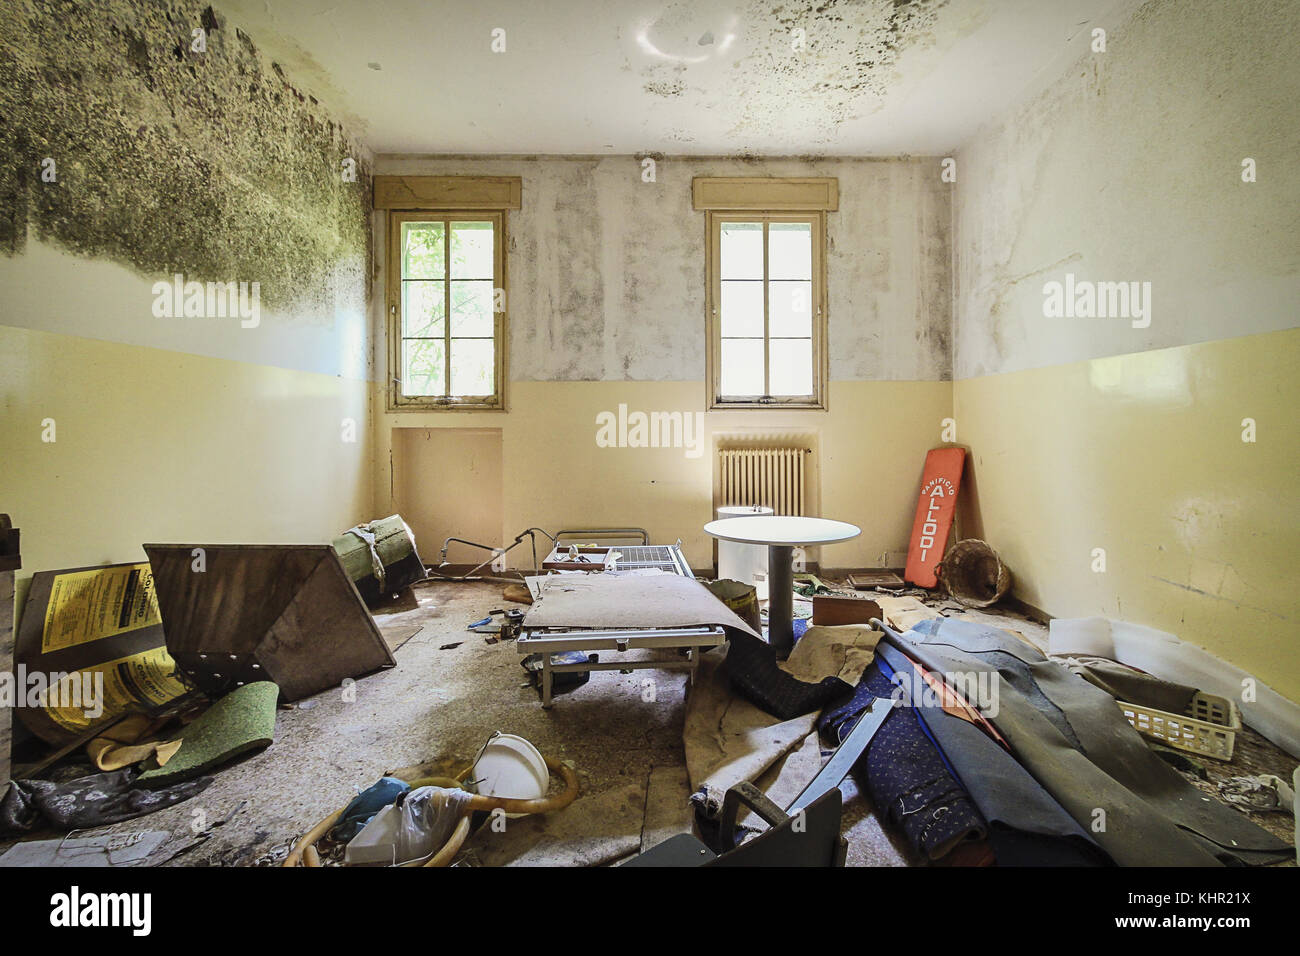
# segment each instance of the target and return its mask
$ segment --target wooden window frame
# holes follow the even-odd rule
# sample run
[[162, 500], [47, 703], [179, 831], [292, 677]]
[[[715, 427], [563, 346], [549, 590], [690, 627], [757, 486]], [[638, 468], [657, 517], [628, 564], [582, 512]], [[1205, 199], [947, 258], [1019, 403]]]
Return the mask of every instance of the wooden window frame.
[[[506, 410], [507, 333], [509, 301], [506, 266], [506, 209], [467, 208], [461, 209], [390, 210], [388, 214], [387, 259], [387, 330], [389, 338], [387, 411], [412, 410]], [[494, 290], [502, 290], [505, 309], [493, 312], [494, 366], [494, 394], [489, 396], [404, 396], [401, 389], [402, 359], [402, 225], [408, 222], [440, 222], [449, 223], [456, 221], [492, 221], [494, 225]], [[450, 296], [450, 256], [446, 256], [446, 294]], [[445, 316], [445, 335], [450, 337], [451, 314], [448, 307]], [[450, 385], [450, 345], [447, 346], [448, 380]], [[450, 224], [445, 233], [450, 243]]]
[[[826, 286], [826, 210], [802, 210], [708, 209], [706, 213], [706, 318], [707, 338], [706, 361], [709, 410], [778, 408], [826, 410], [826, 384], [828, 376], [826, 333], [828, 324]], [[770, 373], [768, 328], [770, 306], [768, 293], [768, 226], [774, 222], [809, 222], [812, 227], [812, 307], [813, 392], [811, 397], [753, 396], [725, 399], [721, 393], [721, 325], [719, 313], [721, 294], [721, 277], [720, 234], [721, 222], [762, 222], [764, 226], [764, 342], [765, 378]]]

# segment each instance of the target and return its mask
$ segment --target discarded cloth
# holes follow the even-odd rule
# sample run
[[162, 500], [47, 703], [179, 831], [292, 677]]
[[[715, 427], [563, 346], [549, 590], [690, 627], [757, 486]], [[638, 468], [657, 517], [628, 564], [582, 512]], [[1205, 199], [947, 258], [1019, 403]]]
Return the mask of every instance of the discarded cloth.
[[835, 676], [828, 676], [816, 682], [802, 681], [779, 666], [773, 647], [747, 633], [732, 632], [725, 664], [727, 674], [736, 693], [766, 712], [782, 720], [787, 720], [819, 710], [829, 701], [852, 687]]
[[400, 795], [411, 789], [405, 781], [389, 776], [384, 776], [369, 787], [357, 794], [344, 809], [329, 835], [330, 840], [345, 843], [353, 839], [379, 810], [395, 802]]
[[1276, 811], [1295, 813], [1295, 794], [1287, 783], [1276, 775], [1265, 774], [1261, 775], [1235, 777], [1220, 781], [1218, 785], [1220, 796], [1234, 806], [1246, 812], [1261, 812]]
[[1099, 845], [1120, 865], [1203, 865], [1271, 862], [1289, 857], [1292, 848], [1222, 804], [1206, 798], [1156, 755], [1125, 719], [1112, 697], [1030, 646], [997, 629], [970, 622], [946, 619], [921, 621], [901, 638], [909, 654], [935, 672], [988, 674], [997, 692], [997, 714], [984, 710], [1026, 768], [1081, 826], [1089, 827]]
[[184, 801], [207, 788], [213, 778], [206, 777], [159, 789], [147, 789], [136, 786], [138, 774], [132, 767], [80, 777], [63, 783], [41, 780], [13, 780], [0, 805], [0, 834], [19, 834], [47, 827], [62, 831], [91, 828], [134, 818]]
[[808, 626], [799, 637], [788, 659], [777, 664], [781, 669], [803, 682], [815, 684], [828, 677], [836, 677], [851, 687], [857, 685], [863, 673], [873, 660], [875, 648], [882, 634], [867, 625], [852, 624], [839, 626]]
[[814, 728], [815, 715], [810, 713], [783, 720], [734, 695], [729, 685], [725, 666], [716, 651], [702, 655], [696, 679], [688, 694], [683, 732], [683, 741], [690, 788], [699, 795], [697, 801], [706, 817], [717, 816], [727, 788], [743, 781], [757, 781], [766, 771], [802, 745]]
[[[905, 704], [892, 708], [852, 771], [875, 805], [902, 832], [917, 855], [932, 861], [942, 858], [964, 841], [982, 840], [986, 834], [985, 822], [919, 722], [916, 708]], [[877, 662], [868, 667], [849, 701], [826, 711], [818, 722], [822, 729], [834, 733], [841, 742], [849, 735], [865, 708], [877, 697], [889, 701], [895, 690], [890, 666]]]
[[1076, 674], [1119, 700], [1176, 714], [1184, 714], [1196, 692], [1196, 688], [1159, 679], [1122, 663], [1102, 657], [1082, 656], [1052, 657]]
[[180, 749], [181, 740], [166, 741], [152, 738], [164, 723], [146, 714], [129, 714], [105, 730], [87, 744], [86, 751], [88, 756], [99, 770], [110, 771], [137, 764], [152, 757], [158, 766], [163, 766]]
[[[955, 777], [959, 780], [986, 823], [990, 845], [999, 866], [1086, 866], [1107, 865], [1112, 862], [1078, 822], [1049, 794], [1009, 752], [977, 725], [937, 707], [921, 707], [916, 713]], [[904, 675], [913, 661], [890, 644], [882, 643], [877, 648], [878, 660]]]

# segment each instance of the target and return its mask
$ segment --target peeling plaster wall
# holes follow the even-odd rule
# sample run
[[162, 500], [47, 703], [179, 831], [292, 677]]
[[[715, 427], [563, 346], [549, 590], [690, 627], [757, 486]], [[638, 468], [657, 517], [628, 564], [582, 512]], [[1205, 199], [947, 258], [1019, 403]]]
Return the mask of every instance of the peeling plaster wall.
[[[1125, 23], [1097, 23], [1108, 28], [1106, 53], [1087, 53], [1060, 80], [958, 149], [953, 239], [955, 253], [954, 336], [957, 379], [1289, 328], [1300, 314], [1300, 245], [1293, 236], [1300, 216], [1300, 180], [1293, 170], [1300, 151], [1300, 123], [1296, 122], [1300, 75], [1293, 62], [1300, 35], [1300, 6], [1286, 0], [1228, 4], [1207, 0], [1152, 0]], [[1151, 326], [1139, 330], [1123, 319], [1044, 318], [1043, 284], [1067, 274], [1096, 281], [1139, 281], [1152, 283]], [[1248, 156], [1257, 161], [1258, 183], [1243, 183], [1241, 162]]]
[[[958, 438], [971, 448], [963, 527], [997, 547], [1014, 573], [1016, 595], [1058, 617], [1104, 615], [1164, 629], [1243, 668], [1294, 700], [1300, 700], [1300, 664], [1294, 628], [1300, 609], [1293, 578], [1300, 547], [1300, 484], [1295, 477], [1300, 434], [1294, 403], [1300, 372], [1300, 243], [1300, 180], [1293, 169], [1300, 150], [1300, 76], [1293, 59], [1300, 32], [1300, 6], [1289, 2], [1220, 3], [1215, 0], [1152, 1], [1108, 33], [1108, 52], [1088, 54], [1052, 87], [959, 149], [954, 209], [956, 378], [953, 399]], [[1151, 327], [1139, 330], [1124, 318], [1043, 318], [1043, 284], [1070, 272], [1080, 279], [1151, 282]], [[1257, 160], [1258, 182], [1242, 182], [1244, 157]]]
[[[302, 90], [219, 10], [196, 3], [125, 0], [94, 4], [17, 0], [0, 17], [0, 253], [0, 505], [23, 531], [25, 580], [36, 570], [142, 559], [141, 541], [323, 541], [366, 516], [373, 496], [369, 418], [370, 156], [309, 93]], [[260, 323], [244, 329], [238, 317], [161, 317], [154, 314], [154, 284], [180, 273], [187, 282], [259, 282]], [[344, 182], [342, 160], [356, 161], [356, 182]], [[194, 30], [203, 30], [206, 50], [193, 50]], [[54, 178], [42, 178], [46, 157], [53, 159]]]
[[[376, 159], [376, 173], [414, 175], [517, 175], [523, 178], [523, 209], [508, 214], [508, 265], [511, 380], [533, 381], [701, 381], [705, 375], [705, 215], [691, 208], [690, 183], [695, 176], [833, 176], [839, 178], [840, 210], [828, 215], [829, 356], [831, 381], [942, 381], [950, 378], [950, 312], [949, 185], [941, 182], [939, 159], [847, 160], [656, 158], [656, 182], [644, 183], [638, 157], [382, 158]], [[382, 289], [383, 215], [378, 215], [376, 237]], [[379, 339], [383, 337], [383, 303], [377, 301], [374, 316]], [[387, 349], [378, 341], [375, 362], [383, 366]]]
[[[700, 570], [713, 564], [712, 540], [701, 529], [712, 516], [714, 447], [721, 437], [792, 435], [815, 449], [809, 498], [814, 511], [859, 524], [863, 536], [809, 557], [831, 567], [897, 565], [906, 546], [922, 459], [951, 413], [949, 349], [949, 185], [941, 183], [939, 159], [849, 160], [656, 158], [656, 183], [644, 183], [638, 157], [379, 158], [377, 173], [419, 175], [517, 175], [523, 178], [522, 209], [508, 213], [509, 377], [506, 412], [386, 411], [381, 379], [376, 385], [375, 513], [400, 511], [420, 530], [423, 553], [435, 553], [444, 537], [476, 528], [485, 508], [454, 519], [463, 503], [480, 501], [482, 490], [437, 486], [438, 508], [422, 506], [429, 479], [411, 442], [436, 439], [439, 449], [455, 449], [455, 431], [500, 430], [504, 475], [486, 475], [482, 487], [500, 488], [502, 527], [492, 535], [507, 545], [523, 527], [561, 528], [630, 525], [647, 528], [655, 542], [683, 539], [689, 561]], [[841, 209], [828, 215], [829, 391], [827, 411], [770, 409], [705, 412], [705, 215], [690, 208], [693, 176], [838, 176]], [[622, 404], [634, 410], [700, 412], [704, 432], [695, 456], [678, 449], [598, 447], [595, 416]], [[379, 264], [375, 288], [382, 288], [385, 214], [374, 216]], [[383, 338], [384, 304], [375, 302], [376, 338]], [[509, 556], [510, 567], [529, 567], [529, 557], [518, 550]], [[903, 465], [882, 468], [881, 454]], [[375, 362], [385, 362], [382, 342]]]

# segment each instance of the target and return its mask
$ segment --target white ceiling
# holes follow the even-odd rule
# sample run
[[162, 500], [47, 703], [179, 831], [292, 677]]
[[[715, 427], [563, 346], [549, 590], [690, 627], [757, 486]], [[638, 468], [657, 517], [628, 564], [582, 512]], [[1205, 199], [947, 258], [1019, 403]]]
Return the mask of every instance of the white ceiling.
[[[1142, 0], [640, 0], [218, 0], [217, 7], [298, 85], [335, 110], [375, 153], [582, 154], [663, 152], [668, 154], [849, 155], [945, 154], [1016, 101], [1046, 85], [1087, 49], [1093, 27], [1118, 27]], [[505, 52], [492, 52], [492, 31], [505, 30]]]

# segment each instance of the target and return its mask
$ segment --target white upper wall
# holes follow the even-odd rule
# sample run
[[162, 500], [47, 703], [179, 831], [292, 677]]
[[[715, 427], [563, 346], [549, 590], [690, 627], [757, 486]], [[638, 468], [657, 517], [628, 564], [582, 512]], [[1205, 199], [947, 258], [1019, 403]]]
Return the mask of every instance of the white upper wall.
[[[643, 182], [641, 161], [635, 157], [403, 158], [377, 157], [376, 173], [416, 175], [509, 175], [523, 177], [522, 209], [508, 213], [508, 305], [511, 379], [541, 381], [692, 381], [705, 377], [705, 214], [691, 209], [691, 179], [697, 176], [833, 176], [839, 179], [840, 209], [828, 214], [828, 342], [831, 380], [947, 380], [950, 376], [949, 184], [941, 183], [939, 160], [740, 160], [659, 158], [654, 183]], [[375, 284], [376, 367], [385, 367], [383, 277], [385, 214], [376, 212], [376, 259], [382, 266]]]
[[[1225, 3], [1220, 0], [1151, 0], [1126, 24], [1107, 32], [1106, 52], [1088, 52], [1043, 93], [980, 132], [957, 151], [958, 179], [953, 204], [955, 378], [963, 378], [1288, 328], [1297, 325], [1300, 296], [1300, 180], [1295, 171], [1300, 148], [1300, 73], [1294, 61], [1300, 45], [1300, 5], [1291, 0]], [[1086, 281], [1150, 282], [1150, 325], [1143, 329], [1122, 318], [1045, 318], [1043, 285], [1069, 274]], [[1244, 158], [1257, 163], [1257, 183], [1242, 182]]]

